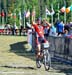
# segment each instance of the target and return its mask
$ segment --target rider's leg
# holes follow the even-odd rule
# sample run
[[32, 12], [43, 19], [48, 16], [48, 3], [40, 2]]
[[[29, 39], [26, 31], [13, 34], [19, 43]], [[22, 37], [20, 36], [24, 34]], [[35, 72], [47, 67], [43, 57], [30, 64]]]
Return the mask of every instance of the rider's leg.
[[37, 45], [36, 56], [36, 62], [37, 68], [41, 68], [41, 63], [40, 52], [40, 45]]
[[36, 38], [36, 57], [37, 59], [40, 55], [41, 47], [40, 43], [39, 38]]
[[42, 52], [41, 51], [41, 44], [44, 43], [48, 43], [48, 41], [44, 38], [36, 38], [36, 43], [37, 47], [36, 52], [36, 58], [42, 58], [43, 56]]
[[37, 51], [36, 55], [36, 58], [39, 58], [41, 53], [41, 45], [39, 44], [38, 43], [37, 48], [36, 53]]
[[[48, 43], [49, 45], [48, 39], [47, 41], [44, 37], [42, 40], [42, 43]], [[43, 58], [43, 53], [41, 49], [41, 52], [40, 57]]]

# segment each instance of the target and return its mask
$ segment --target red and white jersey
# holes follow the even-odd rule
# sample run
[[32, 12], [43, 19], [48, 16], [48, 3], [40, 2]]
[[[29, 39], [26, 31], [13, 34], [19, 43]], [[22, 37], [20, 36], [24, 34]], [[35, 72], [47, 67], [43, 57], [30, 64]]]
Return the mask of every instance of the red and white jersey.
[[[44, 30], [42, 26], [38, 26], [39, 30], [39, 33], [44, 37]], [[36, 32], [36, 36], [39, 37], [40, 37], [38, 33], [38, 32]]]
[[37, 25], [33, 25], [33, 26], [35, 30], [37, 38], [38, 37], [44, 37], [44, 30], [43, 26], [39, 25], [35, 24]]

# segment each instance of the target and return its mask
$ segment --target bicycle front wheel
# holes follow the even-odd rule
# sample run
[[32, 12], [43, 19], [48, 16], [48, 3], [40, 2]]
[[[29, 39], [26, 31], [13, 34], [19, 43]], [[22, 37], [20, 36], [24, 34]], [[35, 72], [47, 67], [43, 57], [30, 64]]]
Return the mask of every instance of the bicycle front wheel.
[[48, 51], [49, 50], [44, 50], [44, 66], [46, 71], [48, 71], [50, 69], [51, 65], [51, 60], [50, 55]]

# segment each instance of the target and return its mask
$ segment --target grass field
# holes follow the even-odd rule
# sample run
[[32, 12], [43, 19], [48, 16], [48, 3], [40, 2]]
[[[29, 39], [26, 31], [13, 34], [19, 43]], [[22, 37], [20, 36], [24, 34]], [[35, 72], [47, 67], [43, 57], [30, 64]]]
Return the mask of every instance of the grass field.
[[[26, 51], [25, 46], [27, 44], [26, 39], [27, 41], [27, 37], [25, 36], [4, 36], [0, 35], [0, 75], [72, 75], [72, 67], [68, 66], [70, 67], [69, 69], [67, 65], [63, 64], [53, 63], [51, 64], [55, 66], [51, 68], [48, 72], [44, 70], [43, 64], [41, 68], [42, 69], [37, 69], [36, 66], [35, 62], [35, 58], [34, 54]], [[58, 69], [61, 68], [61, 64], [62, 66], [62, 68], [63, 70]]]

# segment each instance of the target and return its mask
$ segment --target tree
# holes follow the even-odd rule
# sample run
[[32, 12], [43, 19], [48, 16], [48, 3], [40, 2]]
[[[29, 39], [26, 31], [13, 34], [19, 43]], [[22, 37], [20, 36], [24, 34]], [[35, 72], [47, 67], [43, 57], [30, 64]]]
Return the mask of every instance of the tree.
[[[12, 18], [11, 18], [8, 16], [7, 16], [8, 13], [14, 13], [12, 12], [16, 11], [17, 17], [16, 21], [17, 21], [18, 24], [18, 13], [20, 10], [23, 15], [24, 11], [28, 11], [26, 10], [29, 9], [31, 13], [33, 9], [35, 6], [36, 14], [36, 18], [40, 16], [40, 17], [44, 18], [45, 16], [45, 7], [46, 5], [48, 9], [51, 10], [51, 4], [55, 5], [54, 6], [54, 9], [56, 13], [54, 15], [54, 19], [57, 19], [58, 15], [59, 12], [60, 16], [59, 16], [61, 20], [64, 20], [64, 14], [60, 14], [59, 11], [62, 6], [64, 6], [64, 0], [4, 0], [0, 0], [0, 6], [1, 4], [0, 12], [1, 12], [3, 8], [6, 13], [6, 16], [8, 17], [4, 17], [6, 18], [6, 22], [11, 22], [12, 21], [13, 22]], [[67, 16], [67, 21], [70, 20], [68, 21], [72, 20], [72, 15], [71, 17], [72, 12], [71, 12], [68, 14], [67, 14], [66, 18]], [[65, 0], [66, 1], [66, 5], [67, 7], [71, 5], [72, 4], [72, 0]], [[59, 10], [58, 7], [58, 2], [59, 4]], [[22, 20], [24, 18], [22, 15]], [[50, 18], [50, 17], [49, 16], [49, 18]]]

